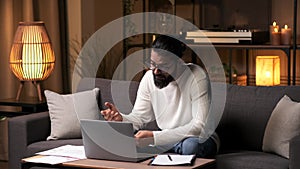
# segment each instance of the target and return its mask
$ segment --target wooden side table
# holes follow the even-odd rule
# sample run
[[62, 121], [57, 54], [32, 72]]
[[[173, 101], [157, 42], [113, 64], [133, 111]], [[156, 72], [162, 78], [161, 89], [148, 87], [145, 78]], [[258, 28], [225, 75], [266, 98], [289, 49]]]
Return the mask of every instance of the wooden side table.
[[3, 110], [5, 111], [0, 110], [0, 116], [4, 116], [11, 117], [28, 114], [33, 113], [41, 112], [43, 111], [47, 111], [48, 109], [46, 100], [44, 99], [41, 101], [40, 101], [36, 98], [31, 98], [21, 99], [17, 101], [15, 98], [10, 98], [12, 99], [0, 99], [0, 106], [6, 106], [15, 107], [19, 107], [20, 110], [18, 111], [11, 111]]

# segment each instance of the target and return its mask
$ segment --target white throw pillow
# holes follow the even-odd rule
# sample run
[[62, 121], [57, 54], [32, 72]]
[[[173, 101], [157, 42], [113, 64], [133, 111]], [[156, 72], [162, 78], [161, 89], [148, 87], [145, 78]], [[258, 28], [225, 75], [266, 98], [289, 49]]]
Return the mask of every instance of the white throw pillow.
[[97, 101], [99, 93], [99, 89], [95, 87], [95, 89], [87, 91], [80, 92], [72, 94], [61, 95], [52, 91], [46, 90], [44, 91], [46, 98], [50, 117], [51, 123], [51, 131], [50, 136], [48, 136], [47, 140], [67, 139], [76, 138], [81, 138], [80, 123], [79, 119], [99, 119], [100, 116]]
[[275, 153], [289, 159], [289, 143], [292, 138], [300, 134], [300, 103], [292, 101], [289, 97], [285, 95], [281, 99], [277, 104], [273, 111], [266, 127], [266, 128], [263, 140], [263, 148], [262, 146], [263, 151]]

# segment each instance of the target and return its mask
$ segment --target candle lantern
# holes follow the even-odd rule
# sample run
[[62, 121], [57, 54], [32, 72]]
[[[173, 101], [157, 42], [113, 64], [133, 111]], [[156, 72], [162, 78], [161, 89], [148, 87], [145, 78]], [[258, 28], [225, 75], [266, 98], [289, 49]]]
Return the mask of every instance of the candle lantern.
[[279, 85], [280, 83], [280, 60], [279, 56], [257, 56], [256, 59], [256, 85], [259, 86], [268, 86]]

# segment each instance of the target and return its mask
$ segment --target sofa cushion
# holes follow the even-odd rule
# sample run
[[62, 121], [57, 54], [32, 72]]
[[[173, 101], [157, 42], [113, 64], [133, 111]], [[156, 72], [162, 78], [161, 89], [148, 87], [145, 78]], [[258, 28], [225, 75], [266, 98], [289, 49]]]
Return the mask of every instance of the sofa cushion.
[[228, 85], [225, 109], [221, 120], [217, 129], [221, 142], [221, 151], [232, 150], [249, 150], [262, 151], [262, 147], [264, 134], [267, 123], [272, 112], [279, 100], [286, 94], [291, 97], [291, 99], [296, 101], [300, 101], [300, 87], [298, 86], [248, 86]]
[[242, 152], [238, 152], [226, 154], [217, 155], [216, 159], [217, 167], [217, 168], [224, 169], [288, 169], [289, 167], [289, 160], [273, 154], [260, 152], [250, 151], [240, 151]]
[[46, 140], [67, 139], [76, 138], [80, 138], [81, 136], [80, 124], [79, 119], [100, 119], [100, 115], [97, 100], [99, 93], [99, 89], [95, 87], [95, 89], [87, 91], [80, 92], [72, 94], [62, 95], [56, 93], [45, 89], [45, 94], [47, 101], [49, 112], [51, 124], [51, 131], [50, 135]]
[[292, 101], [286, 94], [278, 103], [273, 111], [266, 128], [264, 137], [263, 142], [263, 151], [269, 152], [276, 153], [284, 157], [289, 158], [289, 143], [292, 138], [300, 134], [300, 103]]

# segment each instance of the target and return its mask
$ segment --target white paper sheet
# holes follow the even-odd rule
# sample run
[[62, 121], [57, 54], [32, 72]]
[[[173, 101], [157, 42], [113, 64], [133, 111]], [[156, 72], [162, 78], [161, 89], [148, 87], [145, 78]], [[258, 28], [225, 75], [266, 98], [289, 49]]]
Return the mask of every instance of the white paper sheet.
[[75, 161], [79, 159], [75, 158], [66, 157], [58, 156], [36, 156], [38, 157], [33, 157], [24, 159], [22, 160], [26, 162], [39, 163], [49, 164], [53, 165], [62, 163], [71, 161]]
[[41, 152], [35, 153], [39, 155], [49, 156], [53, 156], [68, 157], [78, 159], [86, 159], [84, 148], [83, 146], [66, 145], [52, 149]]

